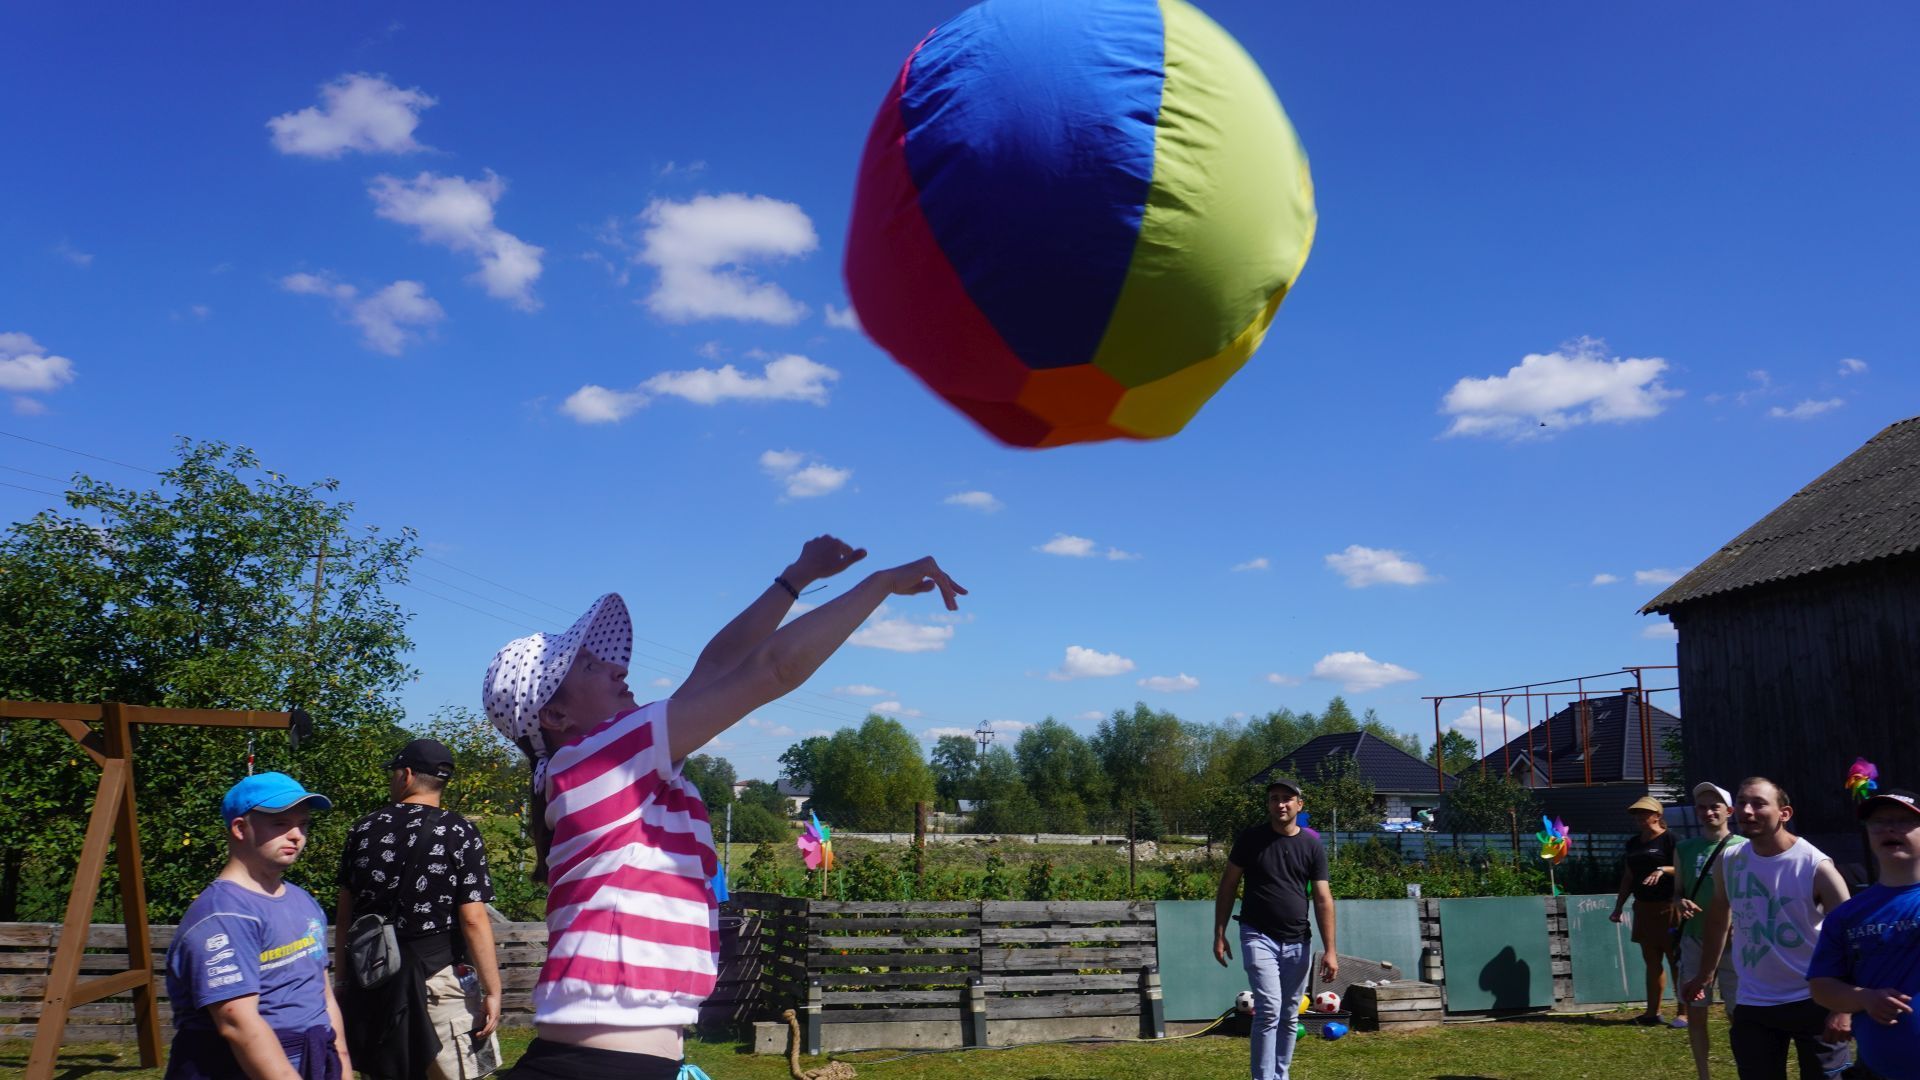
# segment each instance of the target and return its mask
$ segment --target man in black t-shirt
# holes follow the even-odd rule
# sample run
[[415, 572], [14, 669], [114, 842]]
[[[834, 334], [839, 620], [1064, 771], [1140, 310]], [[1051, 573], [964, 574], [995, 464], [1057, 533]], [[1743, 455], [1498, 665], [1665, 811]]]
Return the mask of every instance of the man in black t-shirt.
[[1309, 893], [1324, 948], [1320, 960], [1322, 979], [1331, 982], [1337, 977], [1338, 961], [1335, 945], [1335, 914], [1325, 851], [1317, 837], [1303, 830], [1296, 819], [1304, 807], [1297, 781], [1276, 777], [1267, 787], [1268, 822], [1237, 834], [1216, 898], [1214, 955], [1224, 967], [1232, 956], [1226, 933], [1237, 890], [1244, 877], [1246, 887], [1239, 917], [1243, 966], [1248, 974], [1255, 1005], [1250, 1041], [1252, 1080], [1287, 1080], [1294, 1047], [1296, 1013], [1309, 976], [1311, 934], [1308, 919]]
[[[441, 808], [442, 795], [455, 770], [450, 751], [435, 739], [417, 739], [404, 746], [388, 764], [391, 803], [363, 817], [350, 829], [338, 874], [340, 945], [350, 1047], [360, 1048], [354, 1063], [368, 1073], [397, 1080], [458, 1080], [477, 1073], [476, 1062], [488, 1049], [501, 1012], [501, 986], [488, 905], [494, 895], [480, 832], [459, 814]], [[368, 992], [354, 986], [344, 955], [347, 930], [358, 915], [380, 913], [392, 923], [404, 962], [397, 978]]]

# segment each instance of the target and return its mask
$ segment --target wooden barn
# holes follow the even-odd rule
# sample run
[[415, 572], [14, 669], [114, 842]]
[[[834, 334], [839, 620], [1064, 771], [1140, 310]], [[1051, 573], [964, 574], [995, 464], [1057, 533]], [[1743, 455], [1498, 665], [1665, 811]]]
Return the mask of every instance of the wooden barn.
[[1688, 777], [1731, 778], [1766, 774], [1787, 790], [1796, 809], [1796, 830], [1845, 863], [1865, 855], [1842, 782], [1853, 759], [1862, 755], [1880, 766], [1883, 785], [1920, 788], [1920, 552], [1920, 416], [1891, 425], [1712, 555], [1646, 605], [1642, 612], [1668, 615], [1678, 631], [1679, 682], [1686, 718], [1683, 741]]
[[1564, 818], [1575, 830], [1590, 833], [1624, 833], [1632, 830], [1624, 807], [1648, 793], [1668, 803], [1684, 798], [1679, 787], [1664, 781], [1673, 764], [1665, 746], [1673, 732], [1682, 728], [1681, 718], [1641, 697], [1633, 686], [1611, 694], [1599, 694], [1573, 701], [1549, 719], [1490, 751], [1475, 768], [1507, 773], [1533, 791], [1545, 814]]

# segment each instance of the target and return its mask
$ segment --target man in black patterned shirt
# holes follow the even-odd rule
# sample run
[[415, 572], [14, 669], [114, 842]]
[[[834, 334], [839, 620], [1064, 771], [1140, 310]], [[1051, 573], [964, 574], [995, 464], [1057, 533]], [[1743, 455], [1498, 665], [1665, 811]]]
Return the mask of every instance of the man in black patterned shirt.
[[353, 1058], [360, 1072], [396, 1080], [463, 1080], [474, 1075], [501, 1017], [501, 986], [488, 905], [494, 896], [481, 835], [462, 815], [441, 808], [443, 794], [454, 773], [453, 759], [443, 743], [419, 738], [404, 746], [389, 763], [391, 804], [362, 817], [349, 832], [338, 875], [341, 973], [352, 971], [344, 962], [345, 931], [358, 916], [377, 912], [393, 923], [403, 960], [400, 976], [370, 991], [354, 987], [349, 973], [342, 990], [350, 1047], [364, 1047], [368, 1056]]

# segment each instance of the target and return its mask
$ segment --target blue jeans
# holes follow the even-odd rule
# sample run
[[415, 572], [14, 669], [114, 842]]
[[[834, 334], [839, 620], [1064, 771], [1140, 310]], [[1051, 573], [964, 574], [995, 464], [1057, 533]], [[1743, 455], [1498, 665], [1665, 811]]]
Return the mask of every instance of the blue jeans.
[[1305, 991], [1310, 966], [1309, 943], [1281, 943], [1243, 924], [1240, 931], [1242, 959], [1254, 998], [1254, 1010], [1250, 1035], [1251, 1068], [1253, 1080], [1287, 1080], [1294, 1048], [1296, 1019], [1300, 998]]

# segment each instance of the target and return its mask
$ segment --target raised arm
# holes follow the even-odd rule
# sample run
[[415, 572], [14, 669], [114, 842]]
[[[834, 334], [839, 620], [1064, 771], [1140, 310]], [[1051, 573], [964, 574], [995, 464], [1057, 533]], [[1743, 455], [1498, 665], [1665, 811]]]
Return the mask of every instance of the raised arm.
[[[837, 574], [866, 557], [865, 549], [855, 549], [831, 535], [822, 535], [806, 542], [800, 554], [764, 591], [714, 636], [701, 653], [691, 673], [672, 697], [676, 701], [734, 670], [749, 653], [772, 635], [789, 611], [798, 594], [815, 581]], [[792, 594], [779, 581], [793, 588]]]
[[890, 595], [915, 595], [938, 589], [948, 610], [957, 610], [957, 597], [966, 593], [929, 557], [895, 568], [874, 573], [837, 598], [781, 627], [756, 646], [730, 672], [675, 695], [670, 711], [669, 750], [673, 761], [680, 761], [752, 711], [800, 687]]

